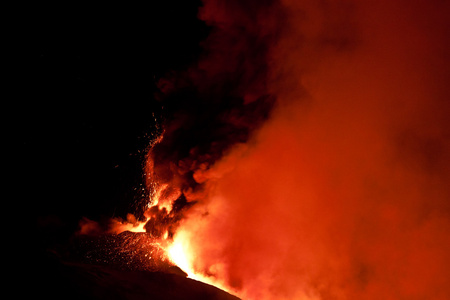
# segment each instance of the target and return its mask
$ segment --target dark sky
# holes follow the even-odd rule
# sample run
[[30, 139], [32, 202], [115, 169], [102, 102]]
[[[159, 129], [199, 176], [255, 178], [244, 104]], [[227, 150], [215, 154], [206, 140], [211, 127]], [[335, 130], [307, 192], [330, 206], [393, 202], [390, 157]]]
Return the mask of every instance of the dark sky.
[[16, 54], [18, 58], [17, 71], [20, 83], [15, 96], [15, 108], [18, 113], [14, 126], [16, 162], [15, 167], [18, 173], [20, 199], [25, 200], [38, 227], [47, 222], [60, 223], [66, 228], [73, 228], [82, 216], [97, 219], [101, 217], [123, 216], [130, 211], [132, 203], [139, 199], [142, 171], [143, 155], [155, 128], [155, 120], [151, 113], [159, 114], [162, 105], [154, 98], [157, 80], [169, 72], [186, 68], [200, 53], [199, 42], [207, 35], [207, 27], [196, 18], [199, 1], [152, 1], [141, 6], [108, 4], [107, 6], [69, 5], [58, 7], [31, 7], [21, 16], [20, 45]]

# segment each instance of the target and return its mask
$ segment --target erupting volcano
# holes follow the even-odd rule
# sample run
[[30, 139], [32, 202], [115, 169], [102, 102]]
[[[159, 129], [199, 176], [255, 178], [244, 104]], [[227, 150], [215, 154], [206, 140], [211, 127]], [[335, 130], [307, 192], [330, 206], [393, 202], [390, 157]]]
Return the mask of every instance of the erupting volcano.
[[156, 272], [195, 279], [215, 286], [243, 299], [345, 300], [350, 299], [425, 299], [442, 300], [450, 298], [450, 91], [448, 81], [450, 77], [450, 7], [447, 1], [379, 1], [203, 0], [196, 13], [207, 33], [200, 43], [200, 54], [181, 67], [154, 76], [156, 109], [147, 115], [156, 121], [141, 155], [142, 177], [139, 200], [133, 199], [126, 217], [112, 217], [102, 221], [83, 218], [67, 256], [92, 266], [114, 266], [114, 270]]

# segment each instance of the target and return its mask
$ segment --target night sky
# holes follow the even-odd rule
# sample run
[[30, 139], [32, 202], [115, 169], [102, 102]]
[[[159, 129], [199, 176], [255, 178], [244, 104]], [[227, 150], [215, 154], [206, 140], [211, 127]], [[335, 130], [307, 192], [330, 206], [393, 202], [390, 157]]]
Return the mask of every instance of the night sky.
[[95, 219], [124, 216], [133, 209], [132, 204], [141, 199], [142, 169], [145, 151], [155, 130], [156, 121], [161, 115], [161, 103], [155, 100], [156, 86], [158, 79], [172, 71], [187, 68], [200, 54], [200, 41], [207, 35], [208, 29], [197, 17], [198, 1], [155, 1], [139, 6], [110, 4], [106, 6], [74, 5], [29, 8], [28, 14], [24, 14], [22, 26], [23, 32], [18, 53], [18, 71], [21, 83], [16, 95], [18, 116], [14, 127], [17, 147], [16, 170], [19, 174], [19, 194], [22, 203], [27, 203], [33, 222], [39, 230], [58, 227], [68, 234], [75, 230], [79, 220], [83, 217]]

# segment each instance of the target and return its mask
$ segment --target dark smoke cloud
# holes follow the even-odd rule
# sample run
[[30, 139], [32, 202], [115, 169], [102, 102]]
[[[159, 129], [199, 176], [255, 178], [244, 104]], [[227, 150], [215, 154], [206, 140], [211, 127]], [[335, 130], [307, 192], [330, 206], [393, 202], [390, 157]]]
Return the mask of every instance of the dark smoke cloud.
[[[160, 85], [163, 113], [163, 128], [164, 132], [162, 140], [153, 147], [149, 154], [153, 170], [149, 170], [149, 182], [157, 181], [160, 185], [170, 181], [172, 189], [180, 189], [191, 198], [199, 198], [194, 194], [202, 190], [202, 184], [192, 176], [196, 170], [206, 170], [226, 153], [234, 144], [247, 142], [251, 134], [269, 115], [275, 101], [275, 96], [269, 92], [267, 87], [269, 59], [268, 55], [282, 27], [282, 17], [275, 15], [282, 12], [274, 1], [223, 1], [211, 4], [207, 0], [200, 10], [199, 16], [210, 28], [210, 34], [202, 44], [204, 52], [199, 61], [187, 71], [174, 73], [161, 80]], [[262, 26], [266, 23], [272, 23], [272, 26]]]

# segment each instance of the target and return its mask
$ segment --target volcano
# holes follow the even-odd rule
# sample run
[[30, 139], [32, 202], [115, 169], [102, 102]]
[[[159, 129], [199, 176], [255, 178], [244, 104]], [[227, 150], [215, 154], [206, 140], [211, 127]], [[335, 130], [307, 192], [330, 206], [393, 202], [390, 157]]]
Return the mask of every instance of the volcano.
[[[18, 157], [3, 156], [6, 163], [12, 161], [14, 171], [5, 176], [16, 184], [7, 202], [18, 204], [18, 209], [4, 209], [4, 215], [13, 215], [15, 222], [4, 222], [4, 232], [12, 232], [25, 244], [21, 247], [4, 238], [5, 248], [24, 252], [17, 261], [4, 256], [12, 265], [30, 257], [36, 266], [18, 267], [21, 289], [49, 298], [75, 298], [228, 299], [233, 297], [204, 282], [246, 299], [375, 300], [419, 299], [450, 300], [450, 100], [450, 22], [450, 1], [366, 1], [214, 0], [184, 1], [152, 1], [141, 7], [113, 7], [70, 6], [56, 14], [54, 6], [31, 11], [30, 18], [9, 25], [24, 24], [32, 37], [20, 50], [26, 52], [13, 69], [21, 75], [13, 99], [20, 117], [8, 118], [6, 132], [18, 129], [13, 142], [4, 144], [7, 149], [16, 145]], [[26, 226], [18, 232], [9, 227], [19, 222]], [[17, 34], [17, 40], [26, 40], [27, 35]]]

